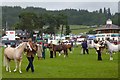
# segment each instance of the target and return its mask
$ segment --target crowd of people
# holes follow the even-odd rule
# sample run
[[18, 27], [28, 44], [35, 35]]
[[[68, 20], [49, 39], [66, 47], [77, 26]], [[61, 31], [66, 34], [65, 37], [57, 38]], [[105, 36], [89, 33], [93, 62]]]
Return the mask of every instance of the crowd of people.
[[[37, 47], [38, 46], [34, 47], [36, 45], [33, 45], [37, 42], [32, 41], [32, 38], [30, 38], [29, 37], [28, 42], [27, 46], [28, 44], [26, 52], [26, 56], [28, 60], [28, 64], [26, 68], [27, 73], [31, 67], [31, 72], [33, 73], [34, 72], [34, 68], [33, 61], [34, 63], [34, 58], [37, 52]], [[42, 47], [42, 54], [41, 59], [45, 59], [46, 48], [49, 48], [50, 58], [53, 58], [54, 56], [54, 52], [52, 40], [49, 44], [49, 45], [46, 46], [44, 43], [45, 42], [41, 42], [39, 43]], [[105, 46], [101, 45], [103, 44], [103, 41], [94, 40], [94, 44], [95, 42], [94, 47], [97, 53], [98, 57], [98, 61], [102, 61], [101, 48]], [[89, 52], [87, 40], [84, 40], [84, 42], [83, 40], [81, 44], [82, 48], [83, 49], [81, 49], [83, 54], [86, 55], [84, 54], [89, 54]], [[65, 44], [59, 41], [58, 44], [60, 45]], [[73, 48], [73, 44], [71, 44], [72, 46]]]

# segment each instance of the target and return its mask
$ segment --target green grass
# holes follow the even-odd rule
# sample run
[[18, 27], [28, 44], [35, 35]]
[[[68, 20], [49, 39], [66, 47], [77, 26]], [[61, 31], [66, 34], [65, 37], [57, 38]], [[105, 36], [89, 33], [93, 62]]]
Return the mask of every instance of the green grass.
[[[89, 26], [79, 25], [70, 25], [71, 33], [74, 34], [86, 33], [87, 32], [90, 30], [95, 30], [97, 28], [89, 28]], [[60, 35], [61, 31], [61, 27], [60, 30], [58, 32]], [[64, 31], [63, 31], [65, 34], [65, 25], [64, 27]]]
[[85, 33], [89, 31], [90, 30], [94, 30], [96, 28], [89, 28], [89, 26], [77, 25], [70, 25], [71, 33], [74, 34]]
[[14, 61], [11, 62], [11, 66], [12, 72], [10, 73], [5, 71], [5, 67], [2, 68], [2, 77], [5, 78], [117, 78], [118, 76], [118, 54], [113, 54], [114, 60], [112, 61], [109, 60], [109, 54], [102, 54], [103, 61], [97, 61], [97, 54], [96, 54], [94, 49], [90, 49], [90, 53], [89, 55], [85, 54], [85, 55], [80, 54], [80, 47], [74, 49], [73, 54], [71, 53], [69, 53], [69, 57], [68, 58], [64, 58], [63, 55], [59, 57], [58, 55], [56, 58], [50, 59], [49, 57], [49, 53], [47, 50], [46, 55], [46, 59], [44, 60], [38, 60], [36, 56], [34, 62], [35, 72], [33, 73], [31, 73], [31, 70], [28, 72], [25, 71], [26, 67], [28, 63], [27, 59], [25, 55], [23, 55], [22, 69], [23, 73], [21, 74], [19, 74], [19, 72], [14, 73], [13, 70], [15, 66], [14, 65]]
[[70, 25], [70, 29], [74, 29], [83, 28], [89, 28], [89, 26], [79, 25]]

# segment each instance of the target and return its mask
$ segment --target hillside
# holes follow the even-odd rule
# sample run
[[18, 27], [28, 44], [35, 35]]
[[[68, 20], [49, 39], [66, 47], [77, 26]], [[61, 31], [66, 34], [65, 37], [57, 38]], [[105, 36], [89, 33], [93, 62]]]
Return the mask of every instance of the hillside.
[[[70, 25], [71, 34], [75, 34], [86, 33], [91, 30], [95, 30], [97, 28], [93, 28], [89, 26], [81, 25]], [[62, 32], [61, 31], [61, 29], [60, 29], [58, 33]], [[65, 32], [65, 27], [64, 30], [63, 32]]]
[[[68, 24], [71, 25], [99, 25], [103, 24], [101, 25], [105, 24], [105, 22], [109, 17], [113, 22], [114, 24], [118, 25], [118, 17], [119, 13], [117, 13], [113, 15], [111, 15], [110, 10], [109, 13], [100, 12], [100, 10], [95, 11], [91, 12], [90, 12], [87, 10], [81, 10], [71, 9], [67, 9], [55, 11], [49, 11], [44, 8], [28, 7], [24, 9], [19, 6], [14, 7], [8, 6], [2, 6], [2, 26], [5, 27], [7, 22], [7, 26], [11, 27], [19, 21], [19, 15], [24, 12], [31, 12], [31, 11], [39, 16], [42, 14], [46, 14], [57, 15], [62, 13], [63, 14], [67, 16]], [[107, 9], [105, 8], [105, 11], [109, 10]]]

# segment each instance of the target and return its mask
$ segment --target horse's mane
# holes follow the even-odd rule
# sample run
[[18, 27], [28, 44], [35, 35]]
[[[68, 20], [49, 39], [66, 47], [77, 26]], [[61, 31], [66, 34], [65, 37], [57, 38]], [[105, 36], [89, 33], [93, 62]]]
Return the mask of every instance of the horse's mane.
[[18, 49], [22, 47], [23, 45], [23, 43], [19, 44], [15, 49]]
[[109, 47], [118, 46], [118, 45], [113, 44], [108, 41], [107, 42]]

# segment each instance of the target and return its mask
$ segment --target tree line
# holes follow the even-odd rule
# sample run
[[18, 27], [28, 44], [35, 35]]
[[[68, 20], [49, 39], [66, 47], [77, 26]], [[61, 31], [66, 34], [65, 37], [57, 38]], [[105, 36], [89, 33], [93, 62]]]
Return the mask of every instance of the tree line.
[[[118, 19], [119, 13], [111, 14], [110, 8], [104, 8], [103, 10], [101, 9], [91, 12], [90, 12], [87, 10], [66, 9], [62, 10], [53, 10], [55, 11], [46, 10], [45, 8], [33, 7], [22, 8], [19, 6], [12, 7], [8, 6], [3, 6], [2, 9], [2, 27], [4, 28], [15, 29], [19, 29], [26, 30], [30, 31], [34, 29], [38, 30], [42, 33], [43, 32], [47, 33], [51, 33], [53, 34], [57, 32], [62, 26], [62, 30], [64, 26], [66, 27], [65, 35], [66, 33], [66, 35], [70, 33], [71, 32], [69, 26], [70, 25], [89, 25], [87, 26], [96, 25], [101, 25], [105, 24], [105, 23], [107, 19], [111, 19], [113, 22], [113, 24], [119, 25], [119, 23], [120, 23]], [[60, 32], [63, 33], [62, 31]]]

